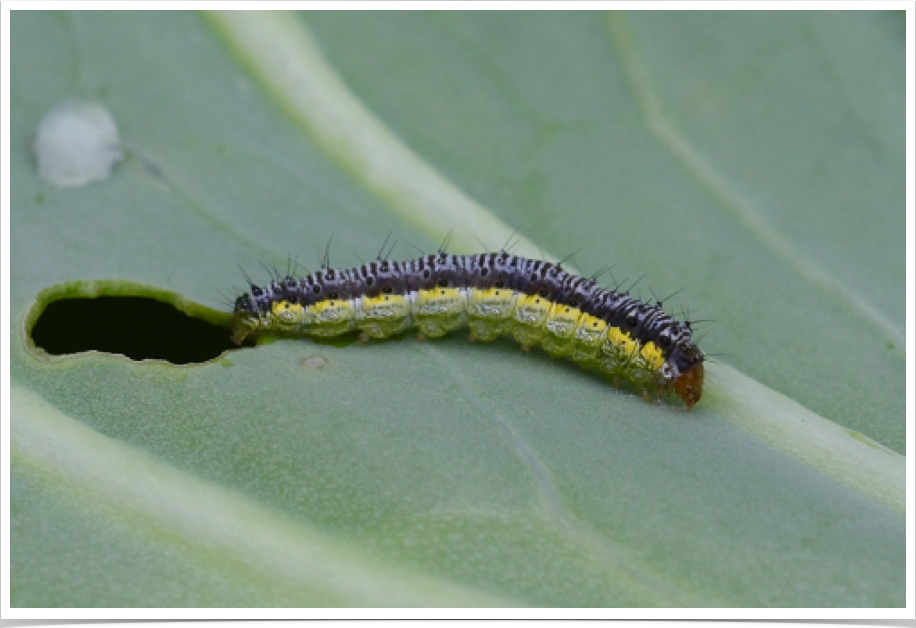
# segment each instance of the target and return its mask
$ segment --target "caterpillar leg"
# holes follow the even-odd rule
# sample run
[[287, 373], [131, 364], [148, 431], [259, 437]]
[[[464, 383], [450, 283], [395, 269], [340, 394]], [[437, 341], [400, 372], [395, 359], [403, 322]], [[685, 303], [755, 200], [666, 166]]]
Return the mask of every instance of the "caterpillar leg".
[[660, 397], [653, 394], [649, 391], [644, 389], [641, 394], [642, 398], [647, 402], [652, 403], [659, 401]]

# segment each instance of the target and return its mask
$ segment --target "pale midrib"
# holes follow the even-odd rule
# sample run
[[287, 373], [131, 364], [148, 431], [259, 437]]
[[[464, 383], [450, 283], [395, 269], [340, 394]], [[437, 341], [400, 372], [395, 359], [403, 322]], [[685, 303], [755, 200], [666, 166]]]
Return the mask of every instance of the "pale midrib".
[[705, 401], [715, 405], [722, 420], [743, 430], [764, 443], [800, 461], [841, 485], [869, 498], [900, 515], [906, 515], [906, 458], [859, 433], [839, 425], [805, 408], [793, 400], [760, 384], [731, 367], [721, 364], [710, 364], [707, 368], [708, 383]]
[[619, 54], [622, 66], [645, 117], [647, 128], [719, 202], [757, 240], [799, 273], [804, 278], [846, 305], [869, 324], [900, 346], [905, 342], [904, 333], [866, 300], [825, 270], [822, 266], [803, 253], [774, 227], [754, 204], [728, 183], [726, 178], [697, 150], [665, 113], [646, 70], [638, 56], [638, 52], [623, 15], [615, 12], [607, 14], [608, 31]]
[[[252, 74], [267, 90], [270, 95], [325, 153], [358, 182], [413, 226], [438, 240], [452, 227], [457, 227], [452, 241], [458, 249], [475, 250], [479, 245], [467, 228], [494, 243], [507, 241], [514, 231], [492, 212], [472, 199], [414, 152], [382, 123], [350, 90], [324, 58], [301, 17], [282, 12], [229, 12], [206, 13], [231, 50], [250, 68]], [[535, 244], [521, 235], [516, 235], [513, 253], [539, 259], [543, 254]]]

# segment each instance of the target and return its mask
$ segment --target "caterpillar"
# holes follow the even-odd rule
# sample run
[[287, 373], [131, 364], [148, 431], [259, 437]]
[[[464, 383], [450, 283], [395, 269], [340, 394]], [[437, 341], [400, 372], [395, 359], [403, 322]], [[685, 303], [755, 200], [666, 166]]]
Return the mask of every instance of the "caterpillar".
[[566, 272], [560, 264], [525, 258], [503, 251], [465, 256], [440, 252], [405, 261], [382, 259], [346, 271], [329, 267], [326, 259], [320, 271], [301, 277], [277, 277], [261, 288], [249, 281], [251, 290], [235, 299], [232, 323], [232, 338], [238, 345], [249, 335], [267, 333], [283, 336], [331, 337], [359, 330], [361, 339], [384, 338], [416, 328], [420, 339], [441, 337], [454, 330], [469, 326], [471, 340], [490, 341], [501, 335], [512, 335], [526, 350], [538, 344], [553, 358], [568, 358], [586, 370], [597, 372], [618, 387], [623, 383], [650, 402], [674, 393], [691, 409], [701, 398], [704, 379], [704, 355], [692, 340], [691, 322], [682, 322], [665, 313], [660, 303], [649, 304], [619, 291], [601, 288], [595, 280]]

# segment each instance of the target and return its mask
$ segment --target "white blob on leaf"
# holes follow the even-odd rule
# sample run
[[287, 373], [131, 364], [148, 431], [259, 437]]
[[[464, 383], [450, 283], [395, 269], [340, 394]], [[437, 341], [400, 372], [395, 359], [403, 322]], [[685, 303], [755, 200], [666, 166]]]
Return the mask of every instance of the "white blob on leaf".
[[123, 158], [116, 124], [109, 111], [98, 103], [84, 101], [66, 100], [56, 105], [43, 117], [38, 126], [34, 147], [40, 177], [58, 187], [79, 187], [94, 181], [104, 180], [109, 176], [112, 166]]
[[319, 355], [315, 355], [303, 360], [302, 361], [302, 365], [311, 370], [318, 370], [326, 366], [329, 362], [329, 360], [323, 356]]

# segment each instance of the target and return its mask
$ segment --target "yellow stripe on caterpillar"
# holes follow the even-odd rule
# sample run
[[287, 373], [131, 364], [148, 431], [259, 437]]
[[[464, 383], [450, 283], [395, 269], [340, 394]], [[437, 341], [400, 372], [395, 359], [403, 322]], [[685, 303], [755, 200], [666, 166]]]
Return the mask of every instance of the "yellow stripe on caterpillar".
[[472, 333], [476, 339], [483, 341], [490, 341], [502, 334], [511, 332], [513, 324], [512, 319], [515, 308], [517, 295], [511, 290], [504, 288], [491, 288], [489, 289], [470, 289], [469, 294], [467, 312], [468, 323]]
[[491, 340], [502, 334], [512, 334], [526, 349], [539, 343], [551, 356], [570, 358], [584, 368], [598, 372], [617, 385], [624, 382], [644, 398], [653, 399], [675, 392], [689, 408], [700, 400], [704, 381], [703, 354], [692, 340], [691, 323], [677, 320], [663, 311], [660, 303], [645, 303], [627, 294], [601, 288], [594, 280], [569, 274], [556, 264], [518, 257], [504, 251], [470, 256], [449, 255], [443, 252], [400, 263], [383, 259], [352, 269], [337, 270], [324, 266], [320, 272], [297, 278], [276, 279], [262, 288], [254, 285], [235, 301], [232, 339], [239, 343], [248, 335], [266, 332], [288, 335], [334, 336], [359, 329], [363, 338], [386, 338], [415, 326], [424, 337], [434, 338], [467, 325], [473, 338]]
[[462, 290], [451, 288], [437, 288], [417, 291], [414, 296], [412, 311], [414, 322], [420, 332], [429, 338], [435, 338], [443, 336], [447, 333], [465, 326], [466, 299]]
[[376, 297], [370, 297], [364, 296], [361, 300], [361, 305], [357, 324], [358, 328], [371, 338], [385, 338], [403, 332], [412, 325], [410, 299], [408, 295], [392, 294], [381, 294]]
[[351, 300], [335, 299], [328, 299], [308, 306], [306, 315], [307, 321], [305, 327], [300, 333], [324, 337], [336, 336], [354, 330], [356, 326], [357, 310], [355, 302]]

